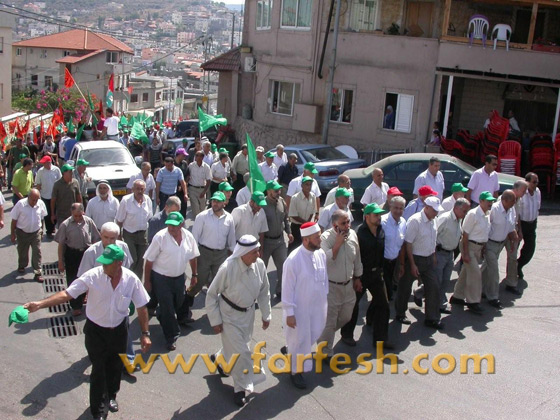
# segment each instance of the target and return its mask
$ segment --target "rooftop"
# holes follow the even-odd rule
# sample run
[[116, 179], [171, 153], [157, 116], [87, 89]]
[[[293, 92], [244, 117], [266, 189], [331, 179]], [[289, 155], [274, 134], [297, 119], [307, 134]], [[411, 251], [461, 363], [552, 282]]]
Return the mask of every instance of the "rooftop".
[[237, 48], [232, 49], [225, 53], [206, 62], [201, 65], [201, 68], [207, 71], [239, 71], [241, 68], [241, 61], [240, 52], [238, 46]]

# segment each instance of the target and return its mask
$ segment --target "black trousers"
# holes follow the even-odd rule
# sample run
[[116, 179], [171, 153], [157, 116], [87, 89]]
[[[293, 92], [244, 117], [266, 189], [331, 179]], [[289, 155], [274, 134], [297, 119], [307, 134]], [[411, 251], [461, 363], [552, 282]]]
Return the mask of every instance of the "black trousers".
[[381, 275], [381, 270], [379, 269], [379, 274], [374, 273], [373, 277], [368, 278], [362, 277], [362, 285], [363, 287], [361, 292], [356, 292], [356, 301], [351, 319], [347, 324], [342, 327], [341, 332], [342, 337], [347, 338], [353, 338], [353, 334], [357, 321], [359, 313], [359, 306], [361, 298], [369, 291], [372, 296], [372, 299], [366, 313], [366, 323], [373, 323], [373, 343], [375, 347], [377, 341], [387, 341], [388, 337], [388, 327], [390, 316], [390, 308], [385, 283]]
[[160, 211], [163, 211], [164, 208], [167, 200], [170, 197], [176, 195], [176, 193], [172, 194], [166, 194], [160, 191], [159, 193], [159, 197], [160, 201], [159, 208]]
[[396, 258], [392, 260], [384, 259], [383, 270], [383, 278], [385, 283], [387, 294], [388, 299], [390, 302], [393, 298], [394, 282], [394, 273], [398, 259]]
[[533, 256], [535, 251], [536, 245], [536, 238], [537, 220], [531, 222], [521, 221], [521, 229], [523, 237], [523, 246], [520, 252], [519, 257], [517, 261], [518, 265], [518, 274], [522, 273], [522, 268], [529, 263]]
[[243, 180], [243, 175], [245, 174], [237, 173], [236, 174], [236, 179], [233, 183], [232, 188], [233, 186], [234, 190], [232, 197], [235, 198], [237, 194], [238, 191], [244, 187], [245, 187], [245, 183]]
[[165, 276], [157, 272], [152, 270], [152, 279], [153, 287], [159, 303], [159, 305], [156, 313], [164, 334], [167, 343], [173, 343], [180, 337], [180, 329], [176, 313], [183, 304], [185, 297], [185, 275], [174, 277]]
[[291, 231], [294, 239], [292, 243], [288, 245], [288, 255], [296, 248], [302, 244], [302, 241], [300, 229], [301, 225], [296, 223], [291, 223]]
[[55, 225], [51, 220], [51, 214], [52, 216], [51, 207], [51, 199], [48, 199], [42, 198], [43, 202], [44, 202], [47, 209], [47, 215], [44, 219], [46, 231], [47, 236], [48, 235], [53, 234], [55, 229]]
[[[66, 246], [64, 253], [64, 262], [66, 271], [66, 275], [67, 285], [69, 286], [77, 277], [78, 270], [85, 250], [83, 251], [67, 247]], [[75, 299], [70, 299], [70, 306], [74, 309], [81, 309], [83, 306], [83, 301], [86, 294], [82, 294]]]
[[121, 375], [123, 367], [119, 354], [126, 354], [126, 350], [128, 331], [128, 327], [126, 319], [118, 326], [114, 328], [104, 328], [87, 319], [84, 327], [85, 341], [85, 346], [92, 365], [90, 377], [90, 410], [93, 416], [98, 416], [103, 413], [105, 396], [109, 399], [114, 399], [120, 388]]

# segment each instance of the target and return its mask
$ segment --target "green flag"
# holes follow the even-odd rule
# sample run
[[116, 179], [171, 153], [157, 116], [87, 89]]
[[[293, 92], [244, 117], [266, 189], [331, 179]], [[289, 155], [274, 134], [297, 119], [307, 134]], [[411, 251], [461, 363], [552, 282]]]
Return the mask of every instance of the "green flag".
[[10, 313], [9, 318], [9, 326], [11, 326], [13, 322], [14, 323], [27, 323], [28, 321], [28, 315], [29, 311], [22, 306], [18, 306]]
[[98, 122], [98, 120], [96, 116], [95, 115], [95, 107], [93, 103], [93, 101], [89, 92], [88, 90], [88, 103], [92, 117], [92, 124], [94, 127], [97, 126]]
[[201, 132], [208, 130], [208, 129], [217, 125], [227, 125], [227, 119], [219, 115], [215, 116], [211, 116], [205, 113], [199, 106], [198, 109], [199, 124]]
[[73, 123], [72, 124], [72, 119], [71, 121], [70, 119], [66, 125], [68, 133], [69, 132], [75, 132], [75, 127]]
[[126, 117], [123, 114], [120, 119], [120, 124], [121, 126], [125, 126], [128, 125], [128, 121]]
[[255, 148], [247, 132], [246, 136], [248, 153], [248, 159], [250, 178], [250, 182], [249, 189], [252, 193], [256, 191], [264, 192], [266, 189], [266, 182], [262, 174], [261, 168], [259, 167], [257, 158]]
[[142, 126], [139, 122], [135, 122], [131, 130], [130, 137], [141, 140], [143, 144], [147, 144], [149, 143], [149, 139], [144, 130]]
[[83, 125], [79, 126], [76, 135], [76, 140], [79, 141], [80, 141], [82, 135], [85, 127], [85, 124], [81, 124]]

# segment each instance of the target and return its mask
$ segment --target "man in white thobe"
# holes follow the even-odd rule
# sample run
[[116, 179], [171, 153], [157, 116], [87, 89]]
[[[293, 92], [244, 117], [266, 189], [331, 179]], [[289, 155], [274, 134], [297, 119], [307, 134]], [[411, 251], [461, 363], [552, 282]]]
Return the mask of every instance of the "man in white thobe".
[[119, 206], [119, 201], [113, 195], [112, 190], [108, 182], [104, 180], [100, 180], [96, 188], [96, 196], [89, 201], [86, 210], [86, 215], [95, 221], [96, 226], [102, 226], [109, 221], [114, 223]]
[[[247, 392], [253, 392], [254, 386], [265, 380], [265, 373], [263, 368], [259, 366], [260, 372], [255, 375], [252, 354], [252, 339], [255, 314], [255, 301], [257, 301], [262, 315], [262, 328], [267, 330], [271, 317], [271, 310], [269, 288], [269, 284], [265, 266], [262, 260], [258, 258], [260, 243], [253, 235], [244, 235], [238, 240], [233, 253], [221, 266], [207, 292], [206, 301], [206, 309], [209, 321], [215, 332], [221, 334], [222, 346], [218, 353], [222, 353], [226, 360], [230, 360], [234, 354], [238, 354], [239, 358], [230, 373], [234, 382], [234, 400], [237, 405], [242, 406], [246, 403], [245, 397]], [[212, 360], [216, 360], [213, 354]]]
[[[287, 347], [280, 349], [283, 354], [291, 353], [291, 378], [293, 385], [300, 389], [305, 389], [307, 385], [302, 373], [312, 370], [312, 361], [310, 357], [312, 346], [320, 336], [325, 327], [328, 306], [327, 299], [329, 288], [327, 270], [326, 253], [321, 249], [320, 226], [314, 222], [308, 222], [301, 225], [302, 245], [295, 249], [288, 257], [284, 264], [283, 272], [282, 297], [284, 330], [286, 337]], [[298, 357], [307, 359], [298, 366]]]

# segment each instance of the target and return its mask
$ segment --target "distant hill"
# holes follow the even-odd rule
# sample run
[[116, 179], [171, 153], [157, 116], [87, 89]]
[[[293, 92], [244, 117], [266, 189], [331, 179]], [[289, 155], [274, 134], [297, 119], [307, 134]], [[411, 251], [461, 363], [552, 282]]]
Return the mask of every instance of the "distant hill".
[[238, 4], [226, 4], [226, 6], [228, 9], [240, 12], [243, 8], [244, 4], [242, 3]]

